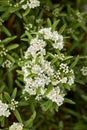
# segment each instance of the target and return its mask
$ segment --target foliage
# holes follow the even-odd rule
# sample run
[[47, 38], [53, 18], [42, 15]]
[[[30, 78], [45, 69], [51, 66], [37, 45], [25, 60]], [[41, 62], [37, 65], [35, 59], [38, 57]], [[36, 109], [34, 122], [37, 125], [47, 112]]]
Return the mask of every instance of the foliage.
[[81, 0], [72, 1], [66, 0], [57, 1], [53, 0], [16, 0], [0, 0], [0, 130], [13, 130], [17, 129], [24, 130], [86, 130], [87, 128], [87, 86], [86, 88], [87, 80], [87, 4], [86, 0], [81, 1]]

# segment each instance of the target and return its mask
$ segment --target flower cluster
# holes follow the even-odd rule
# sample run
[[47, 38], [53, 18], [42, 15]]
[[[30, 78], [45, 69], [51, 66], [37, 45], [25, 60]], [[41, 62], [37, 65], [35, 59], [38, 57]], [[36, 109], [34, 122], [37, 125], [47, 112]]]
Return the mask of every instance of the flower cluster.
[[57, 33], [59, 32], [56, 31], [52, 32], [51, 29], [52, 28], [42, 28], [44, 29], [40, 29], [39, 32], [39, 33], [43, 35], [45, 40], [48, 40], [49, 39], [53, 41], [53, 42], [52, 46], [56, 49], [60, 49], [59, 50], [63, 49], [63, 36]]
[[10, 113], [8, 107], [9, 106], [5, 103], [3, 103], [0, 99], [0, 116], [2, 116], [9, 117]]
[[40, 6], [40, 1], [38, 0], [21, 0], [20, 2], [16, 2], [16, 5], [14, 2], [14, 4], [9, 0], [8, 1], [8, 5], [12, 7], [12, 6], [15, 7], [19, 7], [25, 10], [28, 8], [33, 9], [39, 6]]
[[13, 66], [13, 63], [9, 60], [8, 59], [4, 61], [2, 65], [3, 68], [9, 68]]
[[[27, 3], [22, 5], [22, 7], [24, 10], [28, 8], [31, 8], [29, 9], [33, 8], [32, 9], [34, 8], [40, 6], [40, 1], [36, 0], [28, 0], [30, 1], [27, 0]], [[24, 0], [21, 0], [20, 3], [24, 2]]]
[[48, 98], [54, 102], [56, 102], [58, 106], [61, 106], [63, 104], [64, 98], [63, 99], [64, 95], [65, 94], [60, 93], [60, 89], [58, 85], [57, 87], [52, 89], [47, 95]]
[[[70, 86], [74, 83], [74, 73], [72, 69], [71, 70], [67, 64], [68, 63], [62, 63], [62, 60], [63, 62], [65, 56], [64, 55], [60, 53], [60, 51], [63, 47], [63, 36], [58, 34], [57, 30], [53, 32], [52, 33], [51, 28], [43, 28], [38, 31], [38, 33], [35, 38], [32, 39], [29, 47], [25, 53], [25, 60], [23, 68], [22, 66], [22, 70], [24, 73], [24, 77], [25, 87], [23, 91], [23, 93], [27, 93], [26, 92], [30, 95], [34, 95], [35, 97], [35, 99], [39, 100], [43, 98], [46, 98], [57, 104], [58, 106], [62, 105], [62, 104], [64, 100], [65, 90], [64, 85], [66, 84]], [[49, 52], [51, 56], [52, 54], [52, 57], [49, 56]], [[51, 90], [48, 92], [49, 88]], [[59, 53], [55, 52], [58, 51]], [[55, 61], [56, 59], [56, 63]], [[52, 50], [54, 51], [51, 51]]]
[[1, 51], [0, 49], [0, 56], [3, 57], [7, 55], [8, 50], [3, 47]]
[[13, 98], [11, 101], [10, 108], [11, 110], [15, 110], [16, 107], [18, 107], [18, 101], [15, 101]]
[[81, 70], [83, 76], [87, 76], [87, 67], [83, 66]]
[[23, 130], [23, 124], [21, 123], [16, 123], [14, 122], [9, 128], [9, 130]]

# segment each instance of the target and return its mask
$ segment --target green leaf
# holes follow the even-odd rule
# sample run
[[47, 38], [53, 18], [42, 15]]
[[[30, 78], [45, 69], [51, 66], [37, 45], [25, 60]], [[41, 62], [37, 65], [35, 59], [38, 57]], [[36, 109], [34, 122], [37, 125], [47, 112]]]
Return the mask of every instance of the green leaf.
[[23, 89], [25, 87], [17, 80], [15, 80], [15, 82], [19, 88]]
[[14, 38], [15, 40], [17, 36], [11, 36], [13, 37], [8, 37], [3, 40], [2, 41], [3, 45], [5, 43], [8, 43], [14, 40]]
[[0, 57], [0, 67], [2, 65], [3, 61], [3, 57]]
[[85, 85], [84, 81], [79, 79], [75, 79], [75, 82], [81, 84], [81, 85]]
[[86, 32], [87, 32], [87, 27], [82, 24], [80, 25], [82, 29]]
[[19, 110], [14, 110], [13, 112], [17, 120], [21, 123], [22, 123], [22, 120], [19, 112], [17, 111]]
[[79, 41], [79, 39], [75, 34], [71, 34], [71, 35], [74, 40]]
[[[47, 86], [48, 88], [44, 95], [43, 96], [43, 97], [47, 97], [45, 96], [53, 89], [53, 85], [50, 84]], [[51, 78], [51, 80], [52, 80], [52, 79]]]
[[7, 79], [8, 89], [9, 93], [12, 93], [13, 85], [13, 73], [12, 73], [8, 71], [7, 74]]
[[4, 26], [3, 25], [2, 29], [4, 33], [8, 36], [11, 36], [11, 34], [9, 30]]
[[48, 17], [47, 19], [47, 23], [50, 28], [52, 25], [51, 21]]
[[3, 85], [0, 86], [0, 93], [2, 93], [5, 87], [4, 83]]
[[52, 31], [55, 31], [58, 24], [60, 20], [55, 20], [52, 26]]
[[25, 31], [25, 33], [29, 40], [33, 39], [32, 38], [31, 34], [27, 31]]
[[0, 0], [0, 4], [3, 5], [8, 5], [8, 0]]
[[7, 51], [12, 50], [16, 48], [20, 46], [17, 44], [12, 43], [14, 44], [7, 46], [7, 48], [5, 49], [9, 50]]
[[75, 123], [72, 129], [73, 130], [86, 130], [87, 128], [87, 124], [81, 121], [80, 121], [76, 123]]
[[45, 111], [46, 111], [51, 108], [53, 103], [51, 102], [53, 101], [49, 100], [41, 104], [42, 109]]
[[11, 100], [11, 98], [9, 94], [10, 93], [4, 92], [4, 96], [7, 101], [10, 102]]
[[10, 7], [8, 11], [10, 12], [8, 13], [13, 13], [19, 10], [20, 10], [21, 6], [20, 5], [17, 7]]
[[20, 75], [24, 75], [23, 71], [19, 70], [16, 70], [16, 72]]
[[69, 56], [65, 57], [63, 61], [68, 60], [73, 58], [73, 56]]
[[87, 102], [87, 95], [81, 95], [82, 99]]
[[6, 57], [11, 61], [14, 63], [15, 63], [15, 60], [11, 55], [7, 54]]
[[14, 88], [13, 92], [11, 96], [12, 99], [15, 99], [17, 92], [17, 88]]
[[71, 64], [70, 68], [74, 68], [78, 62], [79, 60], [79, 54], [75, 59], [75, 61]]
[[65, 24], [59, 29], [58, 33], [59, 31], [59, 34], [62, 34], [64, 31], [66, 27], [66, 24]]
[[10, 15], [10, 14], [6, 9], [5, 11], [1, 16], [1, 17], [4, 21], [8, 19]]
[[75, 102], [70, 99], [66, 98], [64, 100], [65, 103], [73, 104], [77, 104]]
[[59, 58], [57, 55], [54, 59], [53, 57], [53, 60], [51, 62], [52, 65], [56, 63], [57, 62], [58, 64]]
[[1, 122], [1, 127], [4, 127], [5, 123], [5, 118], [3, 116]]
[[71, 88], [70, 87], [68, 84], [64, 84], [65, 89], [66, 89], [70, 91]]
[[24, 101], [20, 101], [18, 105], [19, 106], [28, 106], [30, 104]]
[[24, 121], [24, 126], [26, 127], [30, 127], [28, 128], [32, 127], [34, 119], [35, 119], [36, 115], [36, 111], [34, 111], [32, 115], [29, 120], [28, 119], [25, 123]]
[[27, 8], [23, 15], [23, 17], [24, 17], [29, 14], [30, 10], [30, 8]]

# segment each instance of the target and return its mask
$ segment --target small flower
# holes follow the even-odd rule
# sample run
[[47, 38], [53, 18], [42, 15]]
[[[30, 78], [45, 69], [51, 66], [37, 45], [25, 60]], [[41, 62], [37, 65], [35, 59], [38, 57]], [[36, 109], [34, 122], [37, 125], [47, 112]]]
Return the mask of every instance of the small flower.
[[30, 8], [34, 8], [40, 6], [40, 2], [37, 0], [30, 0], [29, 4], [28, 4]]
[[[30, 42], [30, 46], [25, 54], [25, 57], [27, 59], [28, 56], [31, 54], [34, 58], [36, 54], [37, 53], [37, 56], [39, 53], [42, 53], [45, 54], [45, 52], [43, 49], [46, 46], [46, 42], [42, 40], [38, 39], [38, 37], [35, 38], [31, 40], [31, 42]], [[38, 52], [38, 53], [37, 52]]]
[[[37, 7], [40, 6], [40, 1], [36, 0], [31, 0], [27, 1], [27, 3], [22, 5], [22, 7], [24, 10], [28, 8], [32, 9]], [[23, 2], [24, 1], [20, 2], [23, 3]]]
[[18, 107], [18, 101], [15, 101], [13, 98], [11, 101], [10, 108], [11, 110], [15, 110], [16, 107]]
[[13, 63], [9, 60], [5, 60], [7, 61], [3, 62], [2, 67], [4, 68], [6, 68], [4, 67], [9, 68], [13, 66]]
[[1, 51], [0, 49], [0, 56], [3, 57], [7, 55], [8, 50], [4, 48], [3, 47]]
[[81, 23], [83, 22], [83, 18], [80, 12], [78, 11], [76, 12], [77, 20], [80, 24]]
[[83, 66], [81, 70], [83, 76], [87, 76], [87, 67]]
[[60, 9], [59, 8], [55, 8], [52, 13], [55, 17], [58, 17], [60, 12]]
[[2, 103], [1, 99], [0, 101], [0, 116], [2, 116], [9, 117], [10, 113], [8, 107], [8, 106], [6, 103]]
[[9, 130], [23, 130], [23, 124], [21, 123], [16, 123], [14, 122], [9, 128]]
[[63, 104], [64, 98], [64, 94], [61, 93], [60, 90], [59, 86], [55, 87], [57, 88], [54, 88], [46, 95], [48, 99], [49, 98], [51, 100], [53, 100], [51, 101], [57, 103], [58, 106], [61, 106]]
[[39, 34], [42, 34], [44, 37], [44, 39], [50, 39], [51, 40], [52, 39], [52, 35], [51, 28], [43, 28], [39, 30]]
[[52, 32], [51, 29], [52, 28], [43, 28], [39, 30], [39, 34], [41, 34], [45, 37], [43, 38], [47, 40], [52, 40], [53, 42], [52, 41], [52, 45], [55, 49], [59, 49], [59, 50], [63, 49], [63, 36], [57, 33], [59, 32], [56, 31]]

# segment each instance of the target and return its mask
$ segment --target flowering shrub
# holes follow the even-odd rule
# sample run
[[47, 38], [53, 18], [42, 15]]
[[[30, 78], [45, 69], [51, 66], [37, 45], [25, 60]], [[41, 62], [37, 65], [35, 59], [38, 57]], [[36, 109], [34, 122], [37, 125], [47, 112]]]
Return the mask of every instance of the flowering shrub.
[[86, 92], [87, 92], [86, 86], [87, 80], [87, 48], [86, 50], [87, 44], [87, 17], [86, 6], [84, 5], [84, 1], [75, 2], [63, 1], [58, 2], [54, 0], [0, 0], [0, 130], [71, 130], [84, 130], [87, 126], [87, 115], [86, 108], [87, 110], [87, 105], [83, 105], [87, 100]]
[[65, 89], [67, 85], [71, 86], [74, 82], [74, 73], [72, 69], [70, 69], [66, 62], [64, 63], [64, 59], [66, 61], [66, 56], [59, 51], [63, 48], [63, 36], [57, 33], [59, 32], [56, 31], [52, 32], [51, 29], [52, 28], [43, 28], [39, 30], [38, 33], [35, 38], [34, 38], [30, 41], [30, 45], [26, 52], [25, 53], [25, 60], [26, 60], [22, 69], [24, 73], [25, 88], [24, 89], [23, 93], [27, 92], [30, 95], [35, 95], [36, 100], [41, 100], [41, 99], [46, 97], [57, 104], [59, 107], [62, 103], [63, 104], [65, 92]]

